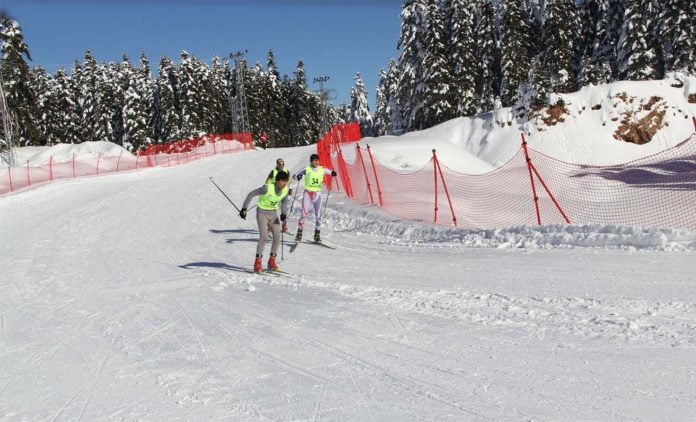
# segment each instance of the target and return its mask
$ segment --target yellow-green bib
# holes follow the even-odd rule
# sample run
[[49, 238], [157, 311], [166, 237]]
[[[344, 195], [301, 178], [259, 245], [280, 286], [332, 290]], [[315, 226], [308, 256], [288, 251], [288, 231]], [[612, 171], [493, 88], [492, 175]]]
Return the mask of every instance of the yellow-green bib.
[[322, 184], [324, 176], [323, 166], [318, 166], [314, 170], [311, 165], [306, 167], [305, 174], [305, 190], [315, 192], [321, 191]]
[[265, 194], [259, 196], [258, 203], [258, 208], [265, 210], [274, 211], [278, 209], [278, 205], [281, 201], [281, 200], [287, 196], [289, 190], [287, 186], [283, 189], [280, 195], [276, 194], [275, 186], [272, 182], [266, 185], [267, 189]]

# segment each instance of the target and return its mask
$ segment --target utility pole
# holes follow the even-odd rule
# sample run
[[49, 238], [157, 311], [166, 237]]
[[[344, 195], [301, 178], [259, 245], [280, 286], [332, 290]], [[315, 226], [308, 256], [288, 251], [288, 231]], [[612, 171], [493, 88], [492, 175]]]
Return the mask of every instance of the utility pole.
[[321, 102], [321, 120], [320, 124], [321, 132], [324, 133], [329, 130], [329, 118], [328, 114], [329, 106], [329, 101], [336, 100], [335, 90], [331, 89], [325, 89], [324, 84], [329, 80], [329, 76], [321, 76], [313, 78], [313, 83], [319, 83], [320, 89], [316, 92], [319, 94]]
[[7, 103], [2, 79], [0, 79], [0, 121], [2, 122], [3, 130], [3, 140], [0, 144], [0, 159], [8, 164], [10, 167], [15, 166], [16, 162], [13, 141], [13, 135], [12, 118]]
[[246, 65], [246, 58], [247, 50], [229, 54], [235, 63], [235, 74], [234, 97], [230, 92], [230, 116], [232, 124], [232, 128], [233, 132], [250, 132], [250, 127], [244, 87], [244, 76]]

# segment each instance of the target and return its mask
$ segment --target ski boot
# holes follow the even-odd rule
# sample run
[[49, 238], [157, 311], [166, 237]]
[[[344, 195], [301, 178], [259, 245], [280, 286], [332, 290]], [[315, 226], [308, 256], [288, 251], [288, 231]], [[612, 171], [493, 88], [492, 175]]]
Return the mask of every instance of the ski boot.
[[295, 239], [296, 244], [297, 243], [301, 242], [302, 238], [302, 235], [303, 229], [298, 227], [297, 232]]
[[255, 273], [259, 273], [263, 271], [262, 266], [262, 255], [258, 254], [256, 254], [253, 270]]
[[271, 253], [268, 261], [268, 265], [267, 267], [269, 271], [274, 271], [279, 270], [279, 268], [276, 262], [276, 254], [272, 253]]
[[320, 230], [315, 230], [314, 237], [314, 241], [318, 243], [322, 242], [321, 241], [320, 232]]
[[282, 232], [289, 233], [289, 230], [287, 222], [283, 222], [282, 225]]

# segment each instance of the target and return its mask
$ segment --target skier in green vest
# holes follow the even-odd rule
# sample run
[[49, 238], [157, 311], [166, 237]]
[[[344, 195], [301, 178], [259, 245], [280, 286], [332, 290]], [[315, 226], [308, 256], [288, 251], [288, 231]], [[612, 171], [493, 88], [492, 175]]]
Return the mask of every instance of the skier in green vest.
[[[265, 183], [267, 184], [276, 182], [274, 181], [278, 173], [282, 171], [288, 172], [284, 169], [285, 162], [281, 157], [276, 160], [276, 165], [271, 171], [267, 177]], [[281, 229], [283, 232], [288, 233], [289, 231], [287, 221], [283, 221]], [[290, 189], [288, 194], [290, 197], [293, 193], [292, 189]]]
[[310, 165], [296, 173], [293, 177], [299, 181], [305, 176], [304, 188], [305, 186], [302, 203], [302, 213], [298, 224], [298, 228], [295, 241], [299, 243], [301, 241], [304, 224], [309, 212], [313, 210], [315, 219], [315, 227], [314, 242], [321, 242], [320, 234], [321, 220], [321, 209], [322, 205], [321, 196], [321, 190], [323, 183], [324, 175], [336, 176], [336, 172], [330, 169], [321, 166], [318, 154], [312, 154], [310, 157]]
[[[248, 193], [239, 215], [242, 219], [246, 219], [247, 213], [247, 208], [252, 198], [258, 195], [257, 210], [257, 221], [259, 229], [259, 240], [257, 246], [254, 264], [254, 272], [258, 273], [262, 271], [262, 257], [269, 231], [273, 234], [273, 241], [267, 267], [269, 271], [279, 270], [276, 260], [277, 253], [280, 245], [281, 220], [283, 223], [286, 219], [287, 207], [289, 190], [287, 186], [289, 179], [289, 174], [284, 171], [280, 171], [276, 174], [274, 183], [269, 183]], [[280, 219], [279, 218], [277, 212], [280, 205], [281, 210]]]

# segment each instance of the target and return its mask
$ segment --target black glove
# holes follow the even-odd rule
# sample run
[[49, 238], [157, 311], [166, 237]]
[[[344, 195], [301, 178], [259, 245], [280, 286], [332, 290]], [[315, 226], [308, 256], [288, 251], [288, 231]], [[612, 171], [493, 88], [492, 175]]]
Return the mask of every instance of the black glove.
[[300, 181], [302, 179], [303, 175], [304, 174], [298, 174], [296, 177], [297, 180]]
[[281, 213], [280, 216], [280, 220], [283, 222], [285, 222], [287, 217], [285, 213]]
[[239, 214], [242, 219], [246, 219], [247, 214], [247, 210], [246, 208], [242, 208]]
[[337, 174], [333, 169], [331, 172], [331, 176], [333, 177], [337, 176]]

